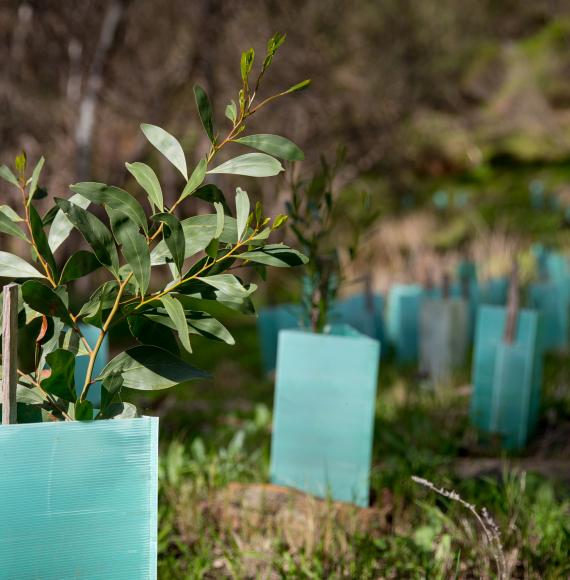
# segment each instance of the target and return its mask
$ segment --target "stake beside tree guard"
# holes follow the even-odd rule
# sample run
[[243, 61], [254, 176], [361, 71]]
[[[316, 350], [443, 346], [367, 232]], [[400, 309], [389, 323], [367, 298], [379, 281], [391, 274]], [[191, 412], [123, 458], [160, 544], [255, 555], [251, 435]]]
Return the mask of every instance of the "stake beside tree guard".
[[15, 424], [17, 421], [17, 404], [16, 400], [17, 380], [17, 327], [18, 305], [18, 288], [17, 284], [10, 284], [3, 287], [3, 310], [2, 333], [2, 425]]
[[519, 310], [518, 274], [515, 267], [512, 277], [507, 309], [487, 306], [480, 309], [477, 328], [473, 368], [473, 394], [471, 404], [471, 420], [482, 432], [499, 435], [504, 448], [514, 450], [524, 447], [538, 420], [542, 374], [542, 351], [540, 343], [539, 313], [528, 310]]

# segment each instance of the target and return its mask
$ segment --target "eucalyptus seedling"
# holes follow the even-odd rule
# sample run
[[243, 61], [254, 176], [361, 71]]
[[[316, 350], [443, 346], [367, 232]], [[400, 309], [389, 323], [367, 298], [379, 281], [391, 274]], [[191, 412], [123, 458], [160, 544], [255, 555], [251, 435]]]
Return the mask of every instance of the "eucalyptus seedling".
[[[31, 260], [0, 250], [0, 277], [19, 281], [19, 329], [20, 339], [17, 400], [34, 410], [36, 420], [84, 420], [136, 416], [136, 407], [123, 401], [123, 389], [154, 390], [168, 388], [205, 375], [183, 359], [182, 351], [192, 352], [192, 338], [197, 335], [231, 344], [235, 341], [224, 325], [212, 315], [216, 303], [242, 313], [253, 313], [251, 297], [257, 285], [244, 282], [233, 270], [244, 268], [289, 267], [306, 263], [307, 257], [286, 245], [270, 243], [271, 233], [283, 224], [286, 216], [266, 217], [260, 204], [252, 208], [247, 192], [238, 186], [235, 193], [235, 215], [224, 192], [207, 177], [218, 174], [269, 177], [282, 172], [281, 160], [296, 161], [304, 158], [301, 150], [287, 138], [270, 134], [246, 134], [249, 118], [279, 98], [307, 87], [309, 80], [260, 100], [264, 77], [285, 37], [277, 33], [269, 42], [259, 72], [254, 76], [254, 50], [241, 54], [241, 85], [235, 100], [225, 108], [230, 127], [224, 132], [215, 122], [212, 106], [204, 88], [193, 87], [199, 118], [210, 143], [209, 152], [193, 167], [188, 166], [189, 159], [178, 140], [164, 129], [147, 123], [140, 126], [146, 138], [182, 175], [184, 184], [172, 205], [165, 204], [161, 182], [154, 169], [141, 161], [125, 165], [149, 200], [146, 209], [133, 194], [121, 188], [99, 182], [83, 182], [70, 185], [71, 197], [50, 197], [41, 185], [43, 156], [30, 172], [25, 154], [16, 158], [14, 170], [2, 165], [0, 176], [20, 193], [20, 208], [0, 206], [0, 231], [28, 244]], [[138, 344], [116, 355], [98, 376], [94, 376], [95, 360], [106, 336], [118, 323], [126, 321], [130, 333]], [[69, 284], [98, 270], [104, 270], [106, 278], [77, 312], [70, 307]], [[212, 204], [213, 213], [180, 219], [176, 211], [191, 196]], [[78, 249], [63, 263], [57, 252], [73, 230], [79, 231], [86, 243], [85, 249]], [[75, 356], [86, 355], [89, 361], [83, 385], [76, 386], [74, 380]], [[151, 289], [151, 278], [156, 268], [169, 268], [168, 281], [157, 289]], [[244, 148], [255, 149], [217, 164], [218, 154], [222, 149]], [[83, 323], [100, 329], [95, 345], [91, 346], [81, 331]], [[88, 396], [91, 388], [98, 380], [102, 382], [101, 400], [96, 409]], [[48, 195], [52, 206], [41, 216], [37, 200]], [[102, 205], [107, 217], [102, 219], [91, 210]]]

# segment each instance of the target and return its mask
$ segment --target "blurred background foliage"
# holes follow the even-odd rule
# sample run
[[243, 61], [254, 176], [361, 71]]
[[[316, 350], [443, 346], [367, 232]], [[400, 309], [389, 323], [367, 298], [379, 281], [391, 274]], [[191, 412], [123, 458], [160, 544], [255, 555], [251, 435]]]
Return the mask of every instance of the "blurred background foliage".
[[[286, 133], [308, 153], [301, 173], [315, 169], [320, 154], [332, 154], [340, 144], [347, 147], [347, 164], [338, 178], [342, 190], [370, 192], [370, 210], [384, 219], [371, 224], [354, 277], [376, 265], [373, 282], [381, 289], [396, 278], [421, 278], [446, 253], [471, 253], [486, 260], [490, 275], [504, 273], [513, 252], [529, 238], [563, 246], [567, 241], [565, 210], [570, 204], [569, 172], [570, 142], [570, 6], [566, 1], [414, 0], [293, 0], [289, 2], [208, 0], [156, 2], [152, 0], [10, 1], [0, 4], [0, 48], [7, 57], [0, 78], [0, 162], [8, 162], [23, 148], [32, 160], [45, 153], [48, 191], [61, 195], [70, 182], [93, 179], [138, 190], [122, 164], [137, 158], [159, 166], [167, 200], [173, 200], [181, 178], [146, 146], [137, 126], [142, 121], [161, 125], [178, 137], [195, 163], [208, 146], [193, 113], [192, 83], [200, 82], [211, 96], [217, 118], [221, 118], [240, 73], [237, 54], [251, 46], [263, 52], [265, 39], [277, 31], [287, 32], [287, 66], [277, 67], [267, 80], [268, 93], [289, 86], [300, 77], [313, 79], [312, 87], [294, 99], [284, 99], [263, 122], [267, 132]], [[263, 190], [251, 191], [273, 212], [282, 211], [288, 194], [287, 177], [265, 180]], [[547, 195], [543, 210], [529, 203], [529, 183], [538, 180]], [[360, 217], [350, 195], [342, 195], [341, 214]], [[189, 214], [201, 211], [201, 202], [189, 199], [184, 210]]]

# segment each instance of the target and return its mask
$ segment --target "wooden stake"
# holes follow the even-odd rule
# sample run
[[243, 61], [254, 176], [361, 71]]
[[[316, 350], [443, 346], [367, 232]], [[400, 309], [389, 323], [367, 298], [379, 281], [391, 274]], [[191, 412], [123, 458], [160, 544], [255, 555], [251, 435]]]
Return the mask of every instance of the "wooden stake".
[[17, 320], [18, 312], [18, 285], [13, 283], [3, 287], [3, 311], [2, 334], [2, 425], [16, 424], [17, 420], [16, 388], [17, 384]]
[[514, 342], [516, 334], [518, 313], [520, 304], [519, 301], [519, 290], [518, 265], [516, 260], [513, 265], [509, 289], [509, 292], [507, 304], [507, 318], [506, 322], [504, 340], [506, 343], [510, 343]]

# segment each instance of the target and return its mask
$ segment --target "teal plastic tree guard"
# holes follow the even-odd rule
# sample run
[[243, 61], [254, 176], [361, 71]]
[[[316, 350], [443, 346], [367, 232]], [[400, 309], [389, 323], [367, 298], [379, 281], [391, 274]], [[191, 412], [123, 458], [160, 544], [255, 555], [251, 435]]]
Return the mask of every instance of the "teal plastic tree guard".
[[[76, 356], [75, 363], [75, 381], [77, 394], [79, 395], [81, 391], [85, 381], [89, 359], [88, 355]], [[104, 339], [95, 361], [92, 377], [97, 377], [109, 361], [109, 345], [108, 334]], [[90, 325], [81, 324], [80, 327], [83, 334], [92, 349], [95, 345], [100, 333], [100, 329]], [[100, 382], [96, 382], [91, 387], [87, 398], [92, 402], [95, 408], [100, 408], [101, 388]]]
[[263, 369], [266, 374], [272, 373], [275, 369], [277, 356], [277, 350], [278, 334], [280, 330], [299, 328], [302, 314], [300, 305], [286, 304], [284, 305], [266, 308], [260, 311], [257, 320], [257, 326], [262, 358]]
[[569, 315], [569, 306], [568, 293], [562, 284], [553, 282], [546, 282], [529, 285], [528, 303], [529, 307], [535, 309], [540, 313], [542, 320], [541, 345], [544, 350], [549, 351], [564, 350], [568, 349], [570, 324]]
[[464, 299], [425, 299], [422, 304], [420, 316], [420, 370], [424, 373], [435, 383], [446, 381], [452, 376], [453, 372], [465, 364], [470, 339], [469, 328], [469, 305]]
[[539, 324], [539, 316], [535, 311], [521, 310], [518, 314], [515, 340], [509, 344], [504, 342], [505, 327], [507, 318], [506, 308], [486, 306], [480, 309], [477, 326], [473, 368], [473, 391], [470, 414], [472, 423], [483, 432], [500, 435], [505, 449], [512, 450], [523, 448], [538, 422], [542, 376], [542, 358], [539, 344], [541, 331]]
[[332, 327], [330, 334], [316, 334], [300, 330], [280, 331], [270, 470], [272, 483], [295, 488], [319, 497], [354, 503], [365, 508], [369, 502], [369, 484], [380, 347], [378, 341], [364, 336], [344, 324]]
[[508, 292], [509, 282], [508, 277], [496, 277], [488, 280], [481, 286], [480, 297], [481, 304], [487, 305], [504, 306], [506, 305]]
[[382, 342], [384, 338], [384, 325], [383, 320], [384, 300], [382, 295], [378, 294], [368, 296], [364, 293], [350, 296], [338, 302], [332, 310], [330, 320], [332, 324], [347, 324], [362, 334]]
[[157, 532], [157, 506], [158, 418], [146, 418], [84, 422], [59, 422], [0, 426], [0, 577], [15, 580], [56, 580], [76, 578], [95, 580], [156, 580]]
[[424, 291], [420, 285], [399, 285], [393, 285], [389, 293], [386, 318], [387, 334], [391, 344], [395, 350], [397, 361], [404, 363], [409, 363], [417, 361], [419, 348], [419, 320], [421, 305], [424, 298]]
[[555, 283], [560, 284], [566, 288], [567, 291], [570, 281], [570, 271], [567, 257], [559, 252], [550, 252], [546, 255], [545, 264], [545, 268], [548, 280]]

